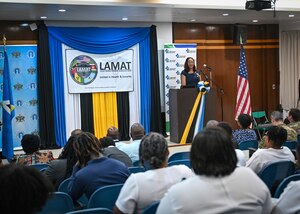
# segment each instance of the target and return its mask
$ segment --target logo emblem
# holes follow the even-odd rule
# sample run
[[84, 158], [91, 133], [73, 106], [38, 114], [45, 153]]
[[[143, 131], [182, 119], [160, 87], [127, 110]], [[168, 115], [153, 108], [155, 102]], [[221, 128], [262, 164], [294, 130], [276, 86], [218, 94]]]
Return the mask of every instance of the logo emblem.
[[94, 81], [97, 75], [98, 71], [98, 69], [96, 63], [91, 57], [85, 55], [82, 55], [75, 57], [72, 61], [70, 65], [70, 74], [73, 80], [77, 83], [83, 85], [87, 85]]

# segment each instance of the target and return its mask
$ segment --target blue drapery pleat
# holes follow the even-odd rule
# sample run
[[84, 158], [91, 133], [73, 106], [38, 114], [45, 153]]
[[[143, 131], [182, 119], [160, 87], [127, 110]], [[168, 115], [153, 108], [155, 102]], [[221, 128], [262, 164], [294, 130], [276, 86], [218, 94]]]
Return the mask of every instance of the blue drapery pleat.
[[49, 39], [51, 62], [54, 107], [55, 117], [55, 132], [57, 145], [64, 146], [66, 142], [65, 111], [65, 106], [63, 93], [64, 93], [63, 73], [62, 52], [61, 44], [63, 43], [72, 48], [85, 52], [97, 54], [105, 54], [118, 52], [129, 48], [138, 43], [139, 43], [140, 68], [141, 102], [141, 123], [145, 128], [146, 132], [150, 132], [151, 99], [151, 95], [148, 94], [151, 92], [150, 55], [150, 28], [84, 28], [52, 27], [48, 27]]

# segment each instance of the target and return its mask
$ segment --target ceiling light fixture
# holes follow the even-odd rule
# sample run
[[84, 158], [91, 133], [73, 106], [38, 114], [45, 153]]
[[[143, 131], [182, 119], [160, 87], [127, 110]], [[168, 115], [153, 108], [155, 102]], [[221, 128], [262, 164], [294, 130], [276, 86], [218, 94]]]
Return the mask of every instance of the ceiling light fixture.
[[295, 17], [295, 15], [293, 14], [289, 14], [288, 17], [291, 18]]
[[23, 23], [19, 25], [22, 27], [26, 27], [30, 25], [27, 23]]
[[225, 16], [229, 16], [229, 14], [227, 13], [225, 13], [221, 15]]
[[253, 23], [257, 23], [259, 21], [257, 20], [252, 20]]
[[122, 19], [123, 21], [127, 21], [129, 19], [127, 17], [123, 17]]
[[47, 19], [47, 16], [42, 16], [39, 18], [43, 19]]
[[64, 9], [60, 9], [57, 11], [62, 12], [66, 12], [66, 10]]
[[192, 22], [193, 22], [197, 21], [194, 19], [189, 20]]

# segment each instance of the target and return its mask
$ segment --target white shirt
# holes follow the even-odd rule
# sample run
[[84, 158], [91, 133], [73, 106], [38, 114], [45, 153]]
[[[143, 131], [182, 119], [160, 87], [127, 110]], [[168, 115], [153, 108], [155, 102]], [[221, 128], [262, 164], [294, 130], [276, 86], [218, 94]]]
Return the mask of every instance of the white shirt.
[[288, 185], [284, 190], [284, 191], [281, 195], [276, 204], [276, 206], [273, 212], [273, 214], [292, 214], [299, 213], [300, 209], [300, 202], [299, 204], [300, 198], [300, 181], [295, 181], [297, 182], [292, 182], [288, 184]]
[[243, 151], [239, 149], [235, 149], [236, 154], [237, 158], [237, 166], [246, 166], [246, 160], [245, 155]]
[[290, 149], [284, 146], [280, 149], [275, 149], [271, 148], [265, 149], [259, 149], [255, 152], [253, 154], [251, 158], [247, 161], [246, 166], [252, 169], [254, 172], [259, 173], [263, 167], [264, 168], [267, 165], [274, 162], [287, 160], [290, 161], [295, 162], [295, 158], [293, 154], [290, 150]]
[[124, 152], [131, 158], [132, 162], [138, 161], [139, 159], [139, 148], [141, 140], [140, 138], [139, 140], [135, 140], [128, 144], [124, 143], [123, 144], [119, 144], [117, 147], [118, 149]]
[[159, 214], [192, 214], [203, 213], [207, 214], [226, 213], [270, 213], [274, 206], [272, 203], [270, 193], [267, 187], [253, 171], [245, 167], [237, 167], [230, 175], [222, 177], [204, 176], [196, 176], [188, 179], [171, 187], [161, 201], [156, 213]]
[[145, 172], [132, 174], [130, 176], [126, 181], [120, 193], [116, 202], [116, 205], [121, 212], [129, 214], [136, 212], [141, 213], [145, 207], [149, 205], [153, 202], [160, 200], [164, 195], [167, 190], [173, 185], [180, 182], [185, 178], [189, 178], [195, 175], [187, 166], [183, 165], [174, 166], [152, 170], [149, 170]]

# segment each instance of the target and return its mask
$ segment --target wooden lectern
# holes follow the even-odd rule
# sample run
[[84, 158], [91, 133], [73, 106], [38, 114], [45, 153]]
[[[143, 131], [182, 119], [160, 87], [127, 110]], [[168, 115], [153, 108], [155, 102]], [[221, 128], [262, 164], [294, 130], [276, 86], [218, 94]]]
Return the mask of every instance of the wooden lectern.
[[[169, 100], [170, 106], [169, 104], [170, 118], [170, 141], [176, 143], [180, 143], [180, 141], [187, 123], [198, 93], [198, 88], [185, 88], [183, 89], [170, 89], [169, 93], [170, 95]], [[206, 95], [204, 123], [204, 126], [208, 120], [216, 119], [216, 91], [213, 87]], [[193, 138], [194, 130], [196, 119], [195, 119], [193, 123], [187, 139], [187, 143], [191, 143]], [[195, 116], [195, 118], [198, 114], [198, 110]]]

